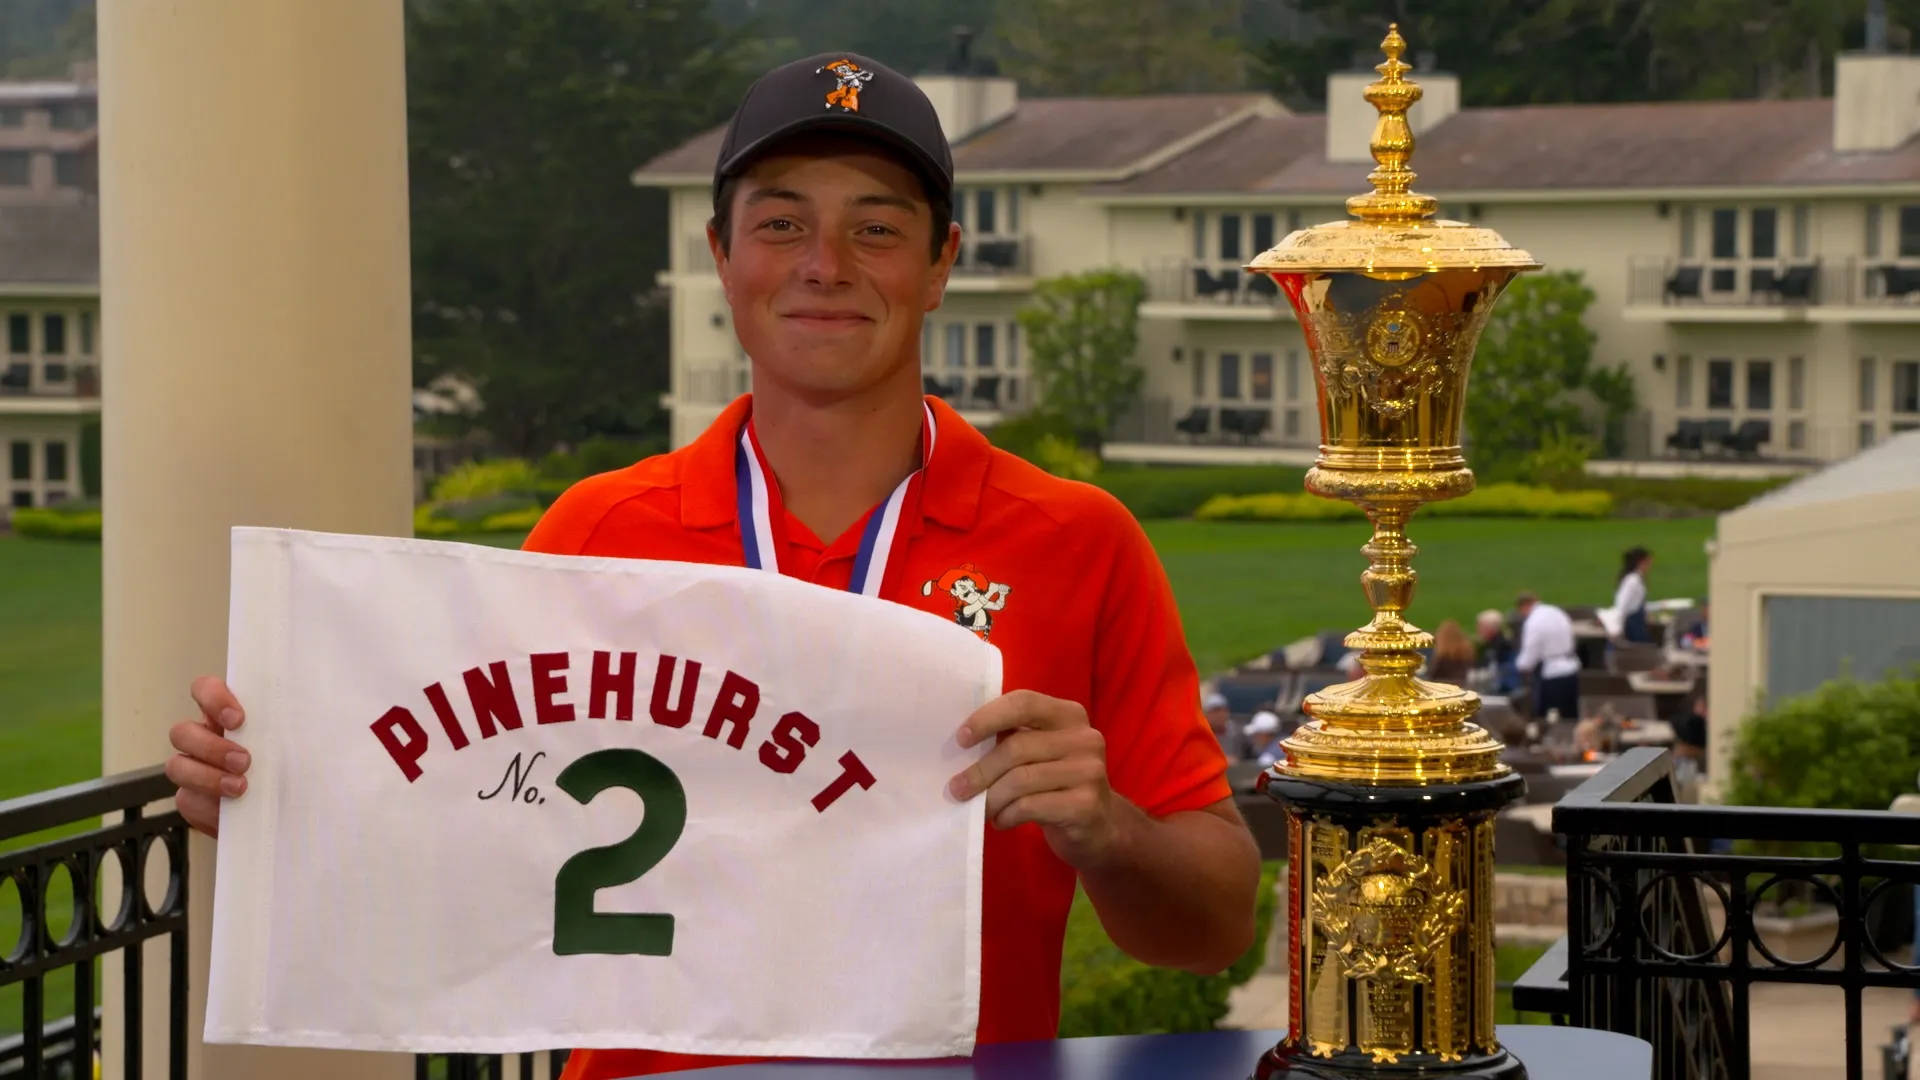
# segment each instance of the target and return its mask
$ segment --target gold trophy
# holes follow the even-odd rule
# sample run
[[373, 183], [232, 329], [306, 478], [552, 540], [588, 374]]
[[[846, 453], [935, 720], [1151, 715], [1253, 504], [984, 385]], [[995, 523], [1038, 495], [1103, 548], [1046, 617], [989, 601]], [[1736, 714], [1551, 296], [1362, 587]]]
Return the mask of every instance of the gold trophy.
[[1433, 638], [1404, 619], [1416, 581], [1406, 523], [1422, 503], [1466, 495], [1475, 485], [1459, 446], [1466, 387], [1475, 345], [1495, 300], [1517, 273], [1541, 265], [1490, 230], [1436, 218], [1436, 200], [1411, 191], [1413, 137], [1405, 114], [1421, 95], [1400, 58], [1406, 46], [1395, 26], [1382, 43], [1387, 58], [1364, 95], [1380, 112], [1371, 142], [1373, 191], [1347, 200], [1351, 218], [1296, 231], [1247, 266], [1275, 280], [1298, 315], [1314, 363], [1322, 438], [1317, 464], [1305, 477], [1308, 491], [1358, 504], [1374, 525], [1362, 581], [1374, 618], [1344, 641], [1359, 652], [1364, 678], [1309, 696], [1302, 707], [1312, 719], [1284, 742], [1286, 757], [1260, 778], [1261, 790], [1286, 805], [1289, 834], [1290, 1032], [1256, 1066], [1255, 1078], [1437, 1076], [1523, 1078], [1526, 1070], [1496, 1041], [1492, 894], [1494, 815], [1524, 792], [1524, 781], [1499, 760], [1503, 745], [1472, 721], [1480, 699], [1461, 688], [1415, 678]]

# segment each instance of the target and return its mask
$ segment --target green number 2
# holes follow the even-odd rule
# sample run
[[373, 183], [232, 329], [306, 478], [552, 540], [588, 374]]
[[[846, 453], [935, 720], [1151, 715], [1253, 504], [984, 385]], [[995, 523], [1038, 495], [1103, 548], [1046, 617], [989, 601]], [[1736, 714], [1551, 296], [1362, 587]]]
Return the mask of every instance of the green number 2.
[[684, 790], [676, 776], [659, 760], [637, 749], [608, 749], [590, 753], [574, 761], [556, 777], [557, 786], [584, 805], [608, 788], [624, 788], [642, 797], [645, 816], [637, 829], [621, 843], [579, 851], [565, 862], [556, 876], [553, 950], [557, 954], [609, 954], [672, 955], [674, 915], [657, 913], [595, 913], [594, 896], [599, 889], [633, 882], [657, 865], [678, 841], [685, 826], [687, 808]]

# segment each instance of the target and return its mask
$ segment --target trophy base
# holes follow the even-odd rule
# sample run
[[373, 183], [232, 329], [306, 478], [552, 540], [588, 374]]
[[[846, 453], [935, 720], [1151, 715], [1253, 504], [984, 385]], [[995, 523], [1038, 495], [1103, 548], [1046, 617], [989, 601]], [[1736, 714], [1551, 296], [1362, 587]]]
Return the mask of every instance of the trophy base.
[[1377, 1062], [1368, 1054], [1357, 1051], [1345, 1051], [1329, 1057], [1313, 1056], [1304, 1049], [1282, 1041], [1262, 1056], [1248, 1080], [1525, 1080], [1527, 1073], [1523, 1064], [1504, 1048], [1495, 1054], [1473, 1055], [1456, 1062], [1440, 1062], [1426, 1055], [1412, 1055], [1392, 1063]]

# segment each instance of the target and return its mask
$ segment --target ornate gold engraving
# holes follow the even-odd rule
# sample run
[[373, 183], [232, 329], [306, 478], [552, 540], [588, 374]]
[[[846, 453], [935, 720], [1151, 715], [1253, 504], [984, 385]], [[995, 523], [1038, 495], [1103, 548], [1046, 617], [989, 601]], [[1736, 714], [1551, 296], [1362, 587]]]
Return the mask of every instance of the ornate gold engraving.
[[1311, 902], [1314, 925], [1340, 961], [1342, 973], [1349, 978], [1383, 978], [1418, 983], [1430, 981], [1426, 966], [1434, 949], [1459, 925], [1466, 903], [1465, 893], [1439, 887], [1425, 859], [1378, 835], [1341, 862], [1315, 886]]
[[[1347, 985], [1337, 953], [1338, 942], [1329, 938], [1311, 899], [1302, 933], [1303, 948], [1308, 958], [1306, 997], [1306, 1037], [1317, 1049], [1321, 1044], [1342, 1050], [1350, 1044], [1347, 1004]], [[1317, 890], [1316, 884], [1344, 864], [1348, 856], [1348, 837], [1346, 828], [1323, 822], [1315, 822], [1309, 825], [1311, 859], [1304, 891], [1311, 897]]]

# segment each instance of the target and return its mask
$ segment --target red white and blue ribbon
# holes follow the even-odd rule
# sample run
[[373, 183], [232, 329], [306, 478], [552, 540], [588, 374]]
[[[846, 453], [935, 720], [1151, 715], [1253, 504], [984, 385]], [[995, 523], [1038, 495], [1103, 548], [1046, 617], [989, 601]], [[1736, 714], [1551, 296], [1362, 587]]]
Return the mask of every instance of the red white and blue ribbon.
[[[763, 460], [750, 423], [743, 427], [736, 453], [737, 513], [745, 562], [749, 568], [779, 571], [778, 559], [779, 545], [774, 532], [774, 503]], [[878, 597], [893, 550], [903, 506], [910, 486], [931, 458], [937, 431], [931, 409], [923, 404], [922, 468], [901, 481], [886, 500], [869, 513], [855, 560], [848, 591]]]

